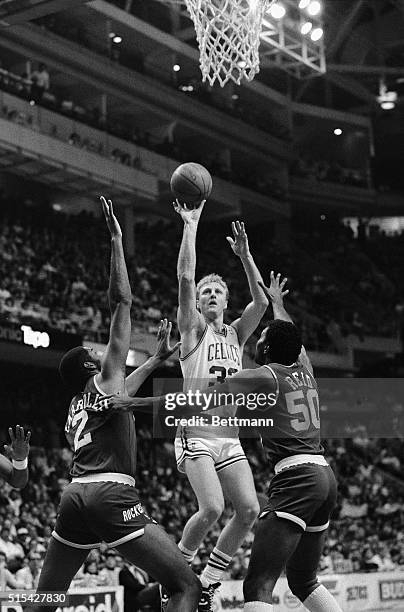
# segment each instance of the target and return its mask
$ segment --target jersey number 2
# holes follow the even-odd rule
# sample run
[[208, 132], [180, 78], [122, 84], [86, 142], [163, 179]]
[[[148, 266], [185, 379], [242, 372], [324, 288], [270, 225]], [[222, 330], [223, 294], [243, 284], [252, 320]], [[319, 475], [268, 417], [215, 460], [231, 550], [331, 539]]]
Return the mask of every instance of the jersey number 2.
[[299, 432], [307, 431], [311, 425], [318, 429], [320, 428], [319, 409], [319, 400], [317, 391], [314, 389], [310, 389], [306, 392], [306, 398], [303, 390], [288, 392], [285, 395], [288, 413], [296, 416], [299, 418], [293, 418], [290, 422], [293, 429]]
[[88, 414], [84, 409], [74, 415], [72, 422], [73, 428], [78, 423], [77, 429], [74, 438], [74, 450], [76, 451], [86, 445], [92, 442], [91, 433], [87, 432], [81, 437], [80, 437], [88, 419]]

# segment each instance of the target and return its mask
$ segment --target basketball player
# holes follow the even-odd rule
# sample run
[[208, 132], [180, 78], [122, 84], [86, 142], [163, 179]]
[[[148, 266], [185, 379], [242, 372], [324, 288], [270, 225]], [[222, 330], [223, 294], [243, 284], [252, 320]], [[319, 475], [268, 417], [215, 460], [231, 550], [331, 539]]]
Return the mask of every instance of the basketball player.
[[25, 437], [24, 427], [17, 425], [15, 433], [11, 427], [9, 429], [9, 434], [12, 444], [4, 446], [8, 458], [0, 454], [0, 478], [5, 480], [13, 487], [19, 489], [24, 488], [28, 481], [28, 467], [29, 441], [32, 433], [28, 431]]
[[134, 418], [130, 413], [110, 414], [105, 412], [106, 398], [110, 393], [122, 394], [125, 390], [125, 367], [129, 346], [131, 328], [130, 311], [132, 298], [123, 251], [121, 230], [113, 211], [112, 202], [101, 197], [102, 207], [111, 236], [111, 267], [108, 293], [111, 313], [110, 338], [105, 352], [101, 359], [92, 349], [77, 347], [64, 354], [59, 369], [62, 378], [74, 394], [69, 409], [65, 429], [67, 439], [74, 453], [71, 472], [72, 482], [64, 489], [55, 528], [50, 539], [37, 591], [67, 591], [73, 577], [87, 556], [90, 549], [98, 547], [103, 541], [120, 552], [128, 561], [142, 568], [164, 586], [171, 596], [167, 609], [171, 612], [193, 612], [196, 608], [200, 593], [199, 581], [190, 570], [176, 546], [164, 531], [145, 512], [135, 487], [136, 439]]
[[[283, 297], [289, 292], [284, 290], [286, 279], [280, 282], [280, 275], [275, 276], [272, 271], [269, 289], [260, 283], [263, 290], [272, 303], [275, 319], [264, 329], [256, 347], [255, 361], [261, 367], [240, 372], [229, 378], [221, 385], [214, 385], [208, 393], [221, 392], [221, 398], [228, 396], [228, 401], [237, 394], [272, 397], [266, 414], [273, 419], [273, 427], [260, 427], [258, 431], [267, 453], [268, 462], [275, 473], [268, 490], [268, 503], [260, 514], [247, 575], [244, 582], [245, 612], [273, 612], [273, 588], [285, 567], [290, 590], [310, 612], [342, 612], [335, 599], [317, 579], [317, 570], [331, 513], [335, 505], [337, 488], [334, 474], [325, 459], [320, 437], [319, 404], [317, 386], [310, 361], [302, 344], [300, 334], [283, 306]], [[156, 398], [112, 398], [108, 401], [115, 409], [133, 409], [156, 405]], [[163, 408], [165, 398], [157, 399]], [[252, 415], [250, 409], [243, 417]]]
[[[177, 271], [179, 287], [179, 304], [177, 320], [182, 343], [180, 360], [184, 381], [184, 390], [194, 390], [208, 384], [208, 379], [221, 382], [241, 370], [243, 346], [257, 327], [268, 305], [268, 301], [258, 284], [262, 279], [250, 252], [244, 223], [232, 222], [233, 238], [226, 237], [232, 249], [240, 259], [247, 277], [252, 298], [240, 317], [227, 326], [223, 320], [229, 297], [227, 285], [219, 275], [213, 274], [204, 277], [195, 286], [196, 251], [195, 247], [198, 224], [205, 202], [197, 209], [190, 210], [176, 202], [173, 206], [184, 222], [182, 240], [178, 260]], [[199, 608], [200, 612], [211, 611], [214, 591], [220, 584], [220, 580], [232, 558], [244, 540], [260, 511], [250, 467], [238, 438], [237, 428], [197, 428], [183, 427], [178, 430], [175, 445], [177, 464], [180, 472], [185, 472], [198, 500], [198, 510], [187, 522], [178, 546], [187, 562], [191, 564], [201, 543], [211, 527], [223, 513], [225, 497], [232, 503], [234, 514], [223, 530], [201, 576], [203, 590]]]

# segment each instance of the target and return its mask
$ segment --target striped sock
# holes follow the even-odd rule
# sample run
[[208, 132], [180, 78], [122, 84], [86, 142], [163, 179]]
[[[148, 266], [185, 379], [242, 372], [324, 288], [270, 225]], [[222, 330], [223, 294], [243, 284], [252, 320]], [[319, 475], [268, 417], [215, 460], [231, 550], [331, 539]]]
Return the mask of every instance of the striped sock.
[[271, 604], [266, 603], [258, 601], [251, 601], [253, 602], [249, 602], [245, 603], [244, 608], [244, 612], [273, 612], [273, 605]]
[[193, 550], [191, 550], [185, 547], [182, 543], [182, 541], [180, 541], [178, 545], [178, 547], [188, 564], [191, 565], [196, 555], [197, 551], [197, 549]]
[[200, 578], [203, 586], [205, 587], [210, 584], [219, 583], [224, 572], [233, 558], [224, 553], [215, 547], [212, 552], [209, 558], [207, 565], [203, 571]]

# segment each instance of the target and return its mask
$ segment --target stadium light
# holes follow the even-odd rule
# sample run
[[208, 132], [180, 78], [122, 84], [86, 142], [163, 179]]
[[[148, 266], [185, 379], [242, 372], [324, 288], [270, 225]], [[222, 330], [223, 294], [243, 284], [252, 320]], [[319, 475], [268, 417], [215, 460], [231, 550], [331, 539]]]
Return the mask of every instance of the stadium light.
[[301, 34], [306, 35], [311, 31], [313, 25], [312, 22], [308, 21], [304, 23], [303, 24], [301, 27]]
[[311, 39], [313, 42], [317, 42], [318, 41], [322, 38], [323, 34], [323, 29], [320, 27], [316, 28], [311, 32]]
[[381, 81], [380, 86], [380, 91], [377, 100], [383, 110], [392, 110], [395, 108], [396, 102], [398, 98], [398, 95], [396, 91], [388, 91], [385, 83]]
[[275, 19], [281, 19], [285, 16], [286, 12], [286, 11], [285, 7], [281, 4], [277, 2], [271, 6], [269, 10], [270, 15]]
[[317, 0], [312, 0], [308, 6], [307, 9], [307, 13], [308, 11], [309, 15], [314, 16], [318, 15], [321, 11], [322, 7], [320, 2]]
[[342, 129], [338, 128], [334, 129], [334, 133], [337, 137], [338, 136], [342, 135]]
[[393, 110], [395, 107], [395, 103], [391, 101], [385, 101], [381, 103], [381, 108], [384, 110]]
[[179, 72], [181, 68], [179, 64], [174, 64], [173, 67], [173, 71], [175, 72]]
[[303, 10], [307, 8], [309, 5], [311, 0], [300, 0], [299, 5], [299, 9]]

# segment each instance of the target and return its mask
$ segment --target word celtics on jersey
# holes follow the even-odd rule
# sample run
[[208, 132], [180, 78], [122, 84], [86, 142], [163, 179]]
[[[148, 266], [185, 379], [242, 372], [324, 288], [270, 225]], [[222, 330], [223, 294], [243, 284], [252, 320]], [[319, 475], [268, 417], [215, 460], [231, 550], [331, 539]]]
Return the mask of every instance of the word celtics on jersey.
[[[215, 331], [210, 325], [206, 324], [203, 334], [194, 348], [186, 355], [180, 358], [180, 362], [184, 381], [183, 387], [184, 391], [196, 391], [218, 382], [222, 382], [242, 369], [242, 354], [236, 330], [230, 325], [224, 325], [221, 332]], [[186, 435], [204, 438], [205, 437], [220, 438], [237, 437], [239, 427], [220, 427], [216, 426], [202, 427], [187, 427], [181, 428], [181, 435]], [[217, 414], [214, 409], [210, 414]], [[233, 409], [229, 407], [229, 415]], [[224, 409], [218, 409], [222, 414]]]
[[215, 331], [211, 326], [207, 324], [199, 341], [193, 349], [186, 355], [180, 358], [181, 367], [184, 380], [184, 390], [195, 390], [194, 386], [198, 387], [201, 383], [207, 379], [211, 379], [213, 384], [217, 381], [224, 381], [227, 377], [232, 375], [241, 370], [242, 366], [242, 356], [237, 334], [235, 328], [229, 325], [224, 325], [221, 332]]

